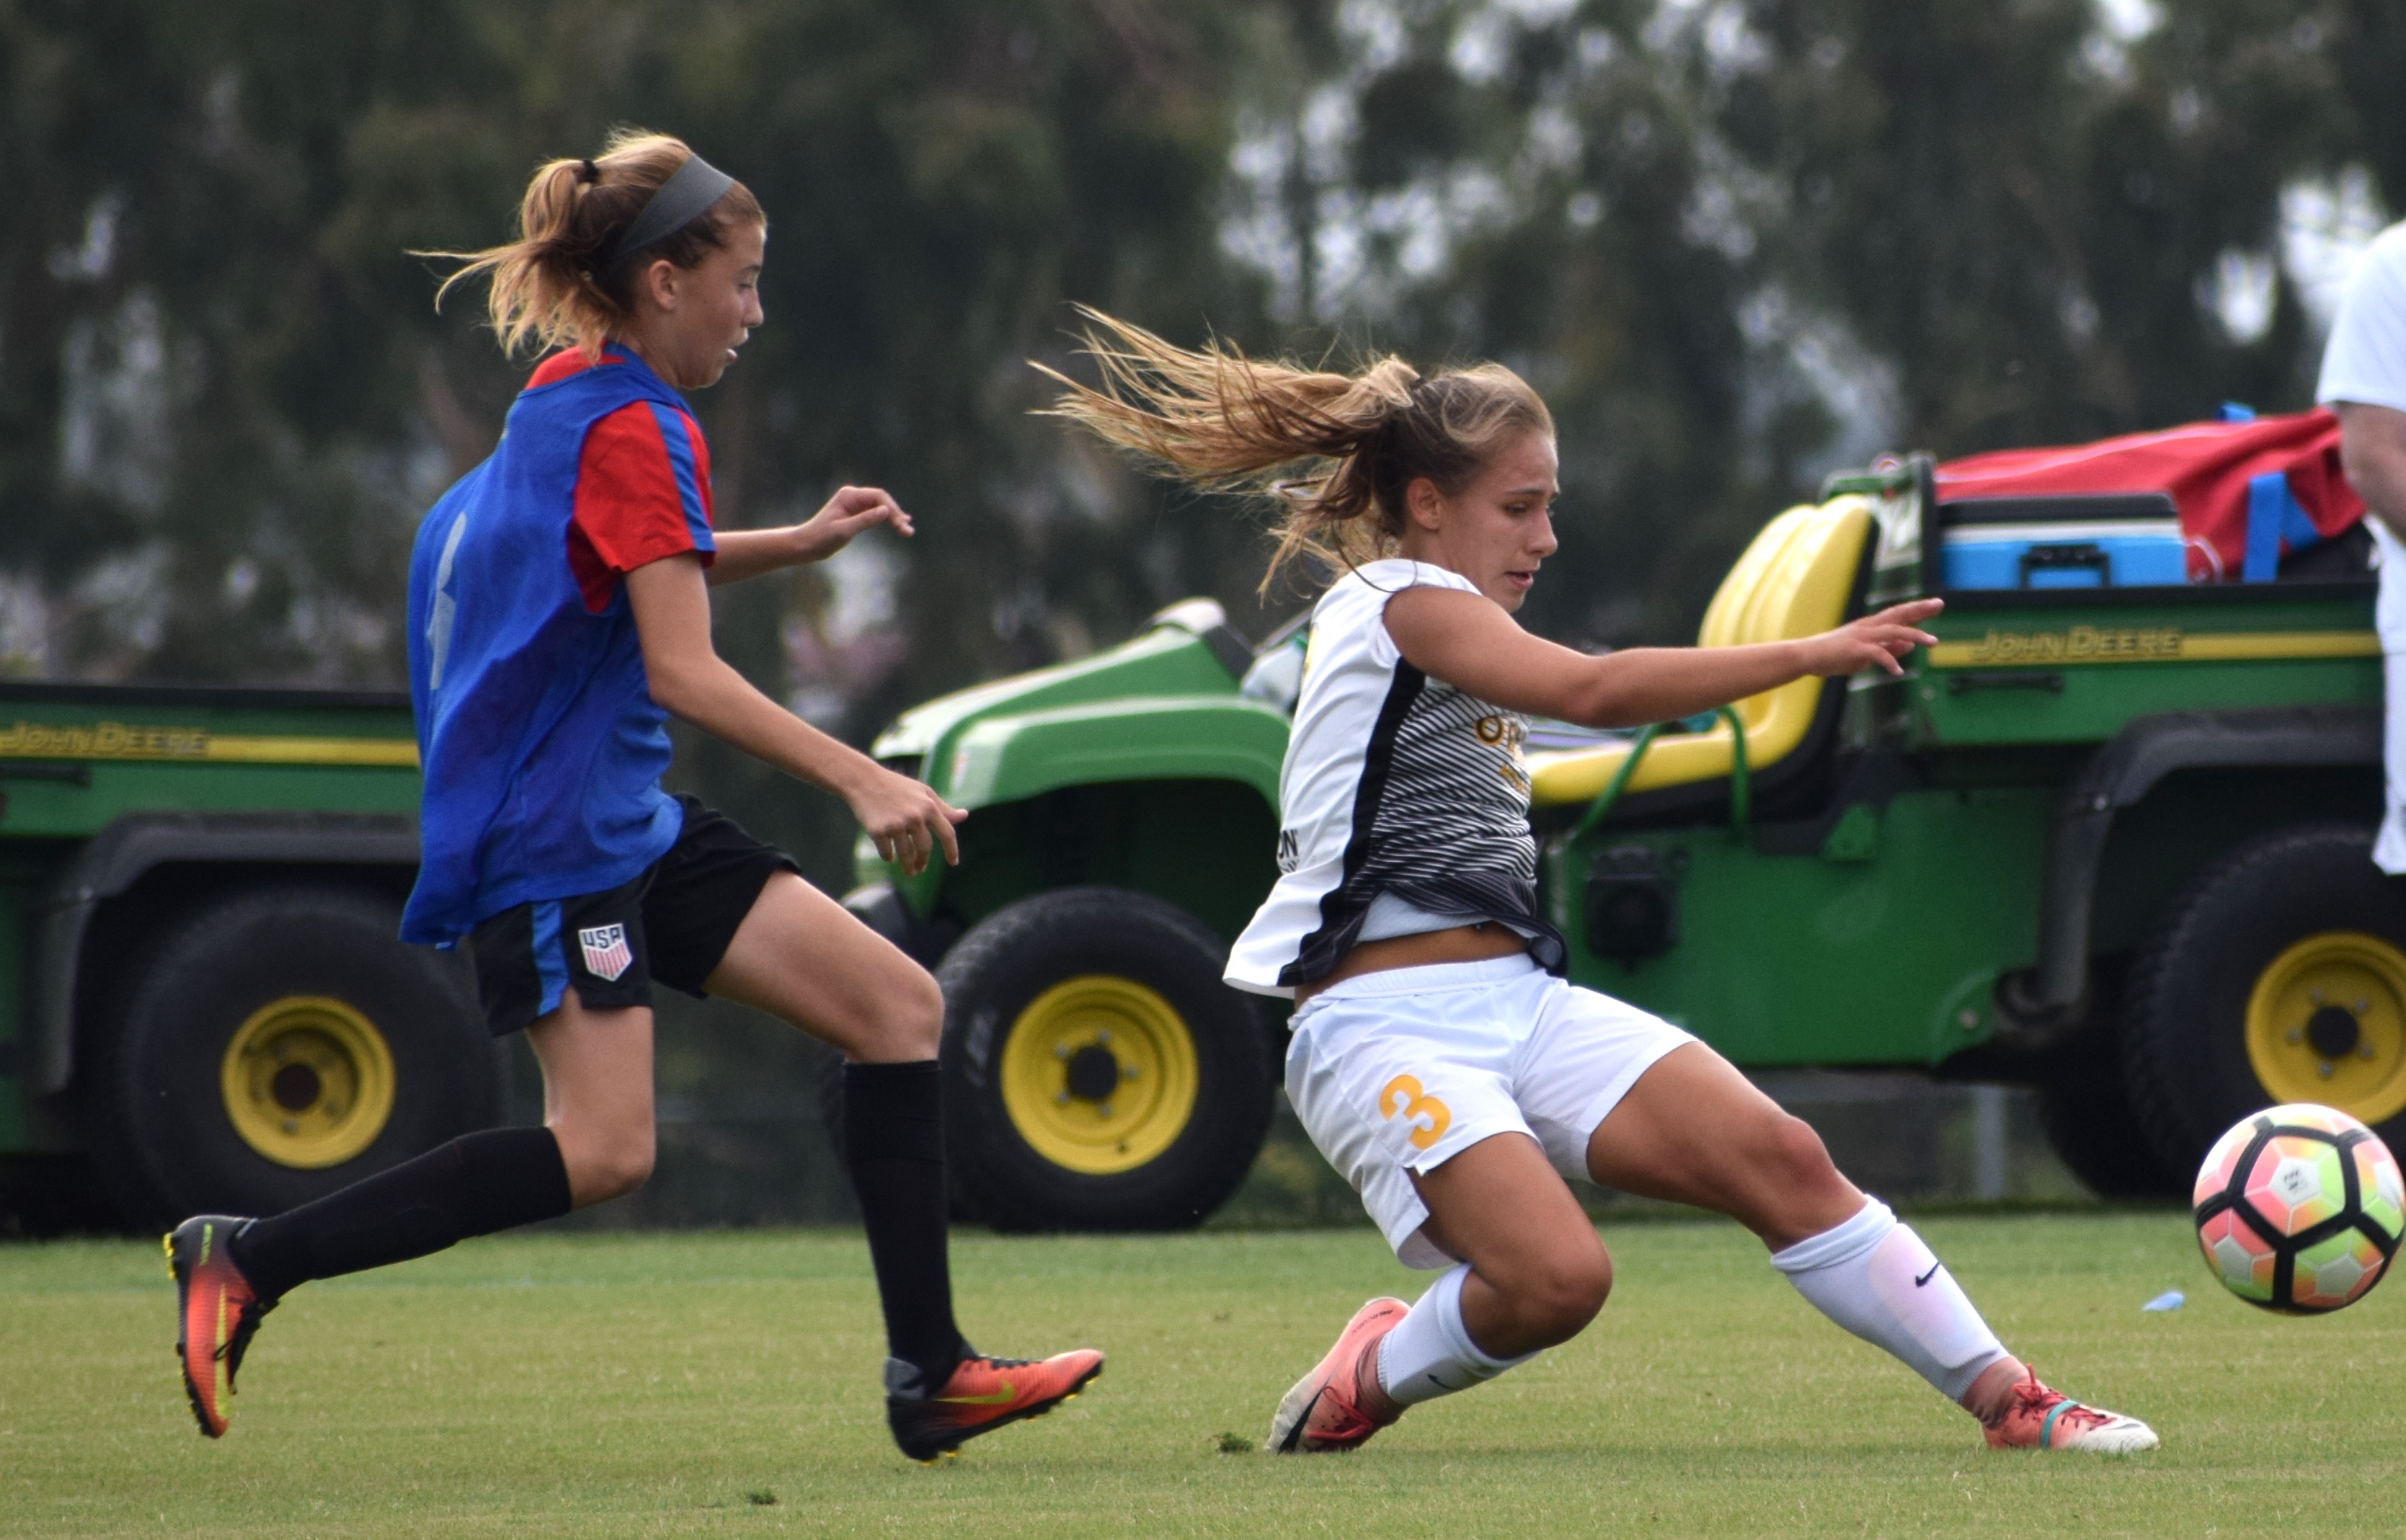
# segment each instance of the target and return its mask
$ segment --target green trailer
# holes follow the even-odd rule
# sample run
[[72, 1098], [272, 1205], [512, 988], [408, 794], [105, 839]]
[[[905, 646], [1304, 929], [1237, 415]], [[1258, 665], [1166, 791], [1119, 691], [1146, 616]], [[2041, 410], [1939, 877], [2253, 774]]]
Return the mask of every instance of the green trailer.
[[[2368, 579], [1954, 593], [1903, 676], [1798, 681], [1705, 719], [1608, 734], [1538, 724], [1528, 744], [1543, 901], [1571, 943], [1571, 977], [1677, 1021], [1743, 1067], [1876, 1067], [2035, 1085], [2057, 1150], [2101, 1194], [2170, 1195], [2226, 1124], [2268, 1101], [2315, 1100], [2346, 1108], [2397, 1138], [2406, 1117], [2406, 905], [2367, 858], [2381, 809], [2381, 669]], [[1279, 769], [1303, 653], [1295, 634], [1248, 646], [1209, 601], [1184, 602], [1117, 649], [928, 702], [899, 718], [874, 751], [968, 810], [960, 866], [907, 878], [862, 847], [853, 908], [935, 968], [946, 987], [945, 1067], [961, 1208], [1004, 1227], [1171, 1226], [1196, 1222], [1235, 1188], [1263, 1136], [1275, 1095], [1281, 1021], [1215, 982], [1227, 946], [1274, 878]], [[1904, 596], [1936, 592], [1942, 508], [1926, 459], [1834, 480], [1822, 500], [1773, 519], [1730, 571], [1702, 625], [1705, 646], [1804, 636]]]
[[501, 1118], [504, 1065], [483, 1028], [464, 960], [397, 940], [399, 911], [416, 872], [418, 776], [408, 699], [397, 694], [0, 684], [0, 1159], [7, 1207], [35, 1226], [87, 1221], [91, 1171], [124, 1222], [157, 1224], [193, 1211], [274, 1212]]

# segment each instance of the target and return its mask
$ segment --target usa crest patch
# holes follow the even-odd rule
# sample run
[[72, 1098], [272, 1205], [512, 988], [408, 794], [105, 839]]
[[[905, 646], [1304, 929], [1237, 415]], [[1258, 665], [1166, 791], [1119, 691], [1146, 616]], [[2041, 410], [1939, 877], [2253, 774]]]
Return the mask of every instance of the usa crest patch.
[[615, 982], [631, 966], [632, 957], [623, 923], [581, 929], [578, 933], [585, 966], [589, 973], [605, 981]]

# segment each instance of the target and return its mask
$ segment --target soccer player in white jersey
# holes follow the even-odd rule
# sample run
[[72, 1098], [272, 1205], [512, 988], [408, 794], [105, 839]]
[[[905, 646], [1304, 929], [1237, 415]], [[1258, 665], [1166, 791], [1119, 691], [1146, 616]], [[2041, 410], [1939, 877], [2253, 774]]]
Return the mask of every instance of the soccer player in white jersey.
[[1564, 943], [1536, 909], [1522, 713], [1606, 728], [1680, 718], [1805, 677], [1899, 669], [1938, 601], [1904, 603], [1807, 640], [1712, 649], [1632, 649], [1592, 657], [1533, 637], [1512, 620], [1556, 541], [1550, 518], [1558, 464], [1550, 414], [1522, 379], [1494, 363], [1422, 376], [1394, 357], [1349, 375], [1183, 348], [1090, 312], [1101, 389], [1070, 385], [1055, 410], [1166, 473], [1204, 488], [1271, 491], [1285, 507], [1277, 563], [1309, 553], [1340, 574], [1318, 602], [1281, 782], [1281, 879], [1232, 951], [1231, 984], [1295, 1000], [1285, 1086], [1316, 1146], [1352, 1181], [1401, 1261], [1443, 1273], [1416, 1304], [1373, 1299], [1277, 1407], [1267, 1447], [1282, 1453], [1352, 1449], [1415, 1405], [1482, 1383], [1580, 1331], [1606, 1302], [1611, 1261], [1564, 1178], [1727, 1213], [1762, 1238], [1774, 1266], [1833, 1321], [1895, 1356], [1976, 1419], [1992, 1447], [2126, 1452], [2157, 1446], [2146, 1425], [2063, 1397], [2003, 1348], [1916, 1232], [1840, 1174], [1811, 1127], [1782, 1111], [1706, 1045], [1643, 1011], [1563, 980]]

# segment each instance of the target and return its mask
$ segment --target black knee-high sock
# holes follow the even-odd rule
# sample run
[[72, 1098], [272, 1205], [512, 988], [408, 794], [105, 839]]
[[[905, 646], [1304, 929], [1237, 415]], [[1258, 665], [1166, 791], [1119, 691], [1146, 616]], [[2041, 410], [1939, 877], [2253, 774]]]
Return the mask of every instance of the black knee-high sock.
[[844, 1070], [844, 1151], [846, 1163], [862, 1210], [892, 1356], [914, 1367], [922, 1390], [931, 1394], [944, 1384], [967, 1350], [953, 1318], [947, 1250], [948, 1201], [942, 1141], [940, 1067], [933, 1060], [901, 1064], [846, 1064]]
[[404, 1164], [279, 1215], [247, 1224], [231, 1242], [231, 1255], [262, 1297], [272, 1301], [299, 1282], [358, 1272], [445, 1250], [459, 1240], [565, 1214], [571, 1208], [569, 1181], [557, 1139], [547, 1128], [513, 1127], [471, 1133]]

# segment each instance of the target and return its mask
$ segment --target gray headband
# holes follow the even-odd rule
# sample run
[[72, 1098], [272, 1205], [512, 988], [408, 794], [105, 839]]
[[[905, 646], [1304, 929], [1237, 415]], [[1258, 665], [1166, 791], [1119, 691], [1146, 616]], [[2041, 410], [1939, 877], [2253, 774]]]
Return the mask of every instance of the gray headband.
[[658, 189], [618, 237], [611, 243], [596, 265], [606, 269], [623, 257], [641, 250], [678, 232], [712, 206], [734, 185], [734, 179], [693, 154]]

